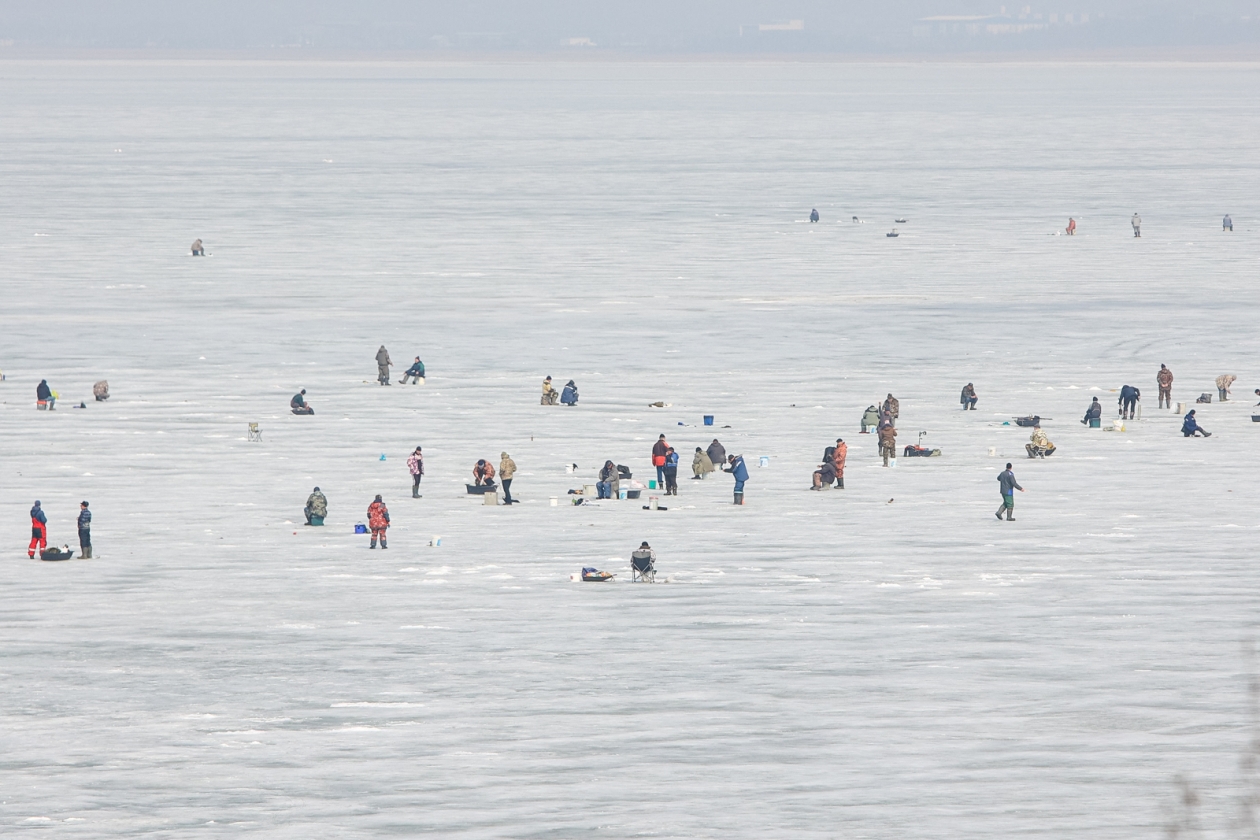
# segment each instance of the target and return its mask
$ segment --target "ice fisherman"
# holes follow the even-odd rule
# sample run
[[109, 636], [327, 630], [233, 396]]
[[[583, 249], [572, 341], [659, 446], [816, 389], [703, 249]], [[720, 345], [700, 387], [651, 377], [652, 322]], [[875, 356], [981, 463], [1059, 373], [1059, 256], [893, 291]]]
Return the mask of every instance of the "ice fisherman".
[[1140, 216], [1135, 212], [1131, 219], [1131, 223], [1134, 233], [1135, 238], [1140, 238], [1141, 236], [1140, 230], [1142, 221]]
[[408, 378], [412, 379], [411, 384], [417, 384], [425, 378], [425, 366], [418, 356], [416, 356], [413, 363], [405, 372], [402, 378], [402, 384], [408, 384]]
[[1012, 464], [1008, 462], [1005, 470], [997, 478], [1000, 484], [1002, 499], [1002, 504], [995, 514], [997, 519], [1001, 520], [1004, 512], [1008, 521], [1013, 521], [1014, 498], [1013, 493], [1017, 488], [1020, 492], [1024, 492], [1024, 488], [1018, 484], [1012, 470]]
[[95, 400], [99, 402], [108, 400], [110, 395], [109, 390], [109, 383], [105, 380], [97, 381], [93, 386], [93, 392]]
[[882, 413], [888, 417], [890, 424], [894, 425], [899, 416], [899, 402], [890, 392], [882, 405]]
[[89, 508], [89, 501], [83, 500], [80, 506], [80, 511], [76, 521], [81, 554], [79, 559], [92, 559], [91, 526], [92, 514]]
[[844, 471], [848, 447], [842, 438], [837, 438], [833, 456], [833, 462], [835, 467], [836, 477], [836, 485], [837, 489], [845, 489], [844, 478]]
[[1171, 391], [1171, 387], [1174, 379], [1173, 374], [1165, 365], [1161, 364], [1159, 372], [1157, 374], [1157, 382], [1159, 390], [1159, 408], [1172, 408]]
[[305, 399], [306, 389], [301, 389], [299, 393], [294, 395], [290, 402], [291, 412], [295, 415], [314, 415], [313, 408], [307, 404]]
[[1191, 409], [1185, 416], [1183, 420], [1182, 432], [1184, 437], [1192, 437], [1198, 435], [1205, 437], [1210, 437], [1211, 433], [1199, 426], [1195, 414], [1195, 410]]
[[313, 524], [312, 517], [319, 517], [321, 520], [327, 516], [327, 500], [325, 495], [321, 491], [319, 486], [315, 486], [312, 492], [308, 497], [303, 511], [308, 526]]
[[656, 468], [657, 478], [657, 488], [664, 488], [664, 470], [667, 452], [669, 445], [664, 434], [661, 434], [657, 442], [653, 445], [652, 452], [652, 464]]
[[54, 410], [56, 399], [46, 381], [42, 379], [37, 386], [37, 407], [46, 405], [48, 410]]
[[387, 549], [386, 532], [390, 525], [390, 517], [387, 507], [383, 501], [382, 496], [377, 494], [373, 503], [369, 507], [367, 512], [371, 534], [371, 541], [370, 548], [375, 550], [378, 538], [382, 549]]
[[542, 390], [541, 405], [556, 405], [558, 400], [558, 393], [552, 384], [552, 377], [547, 375], [542, 384]]
[[726, 451], [723, 445], [715, 438], [707, 448], [706, 452], [711, 462], [715, 468], [723, 468], [727, 462]]
[[566, 384], [560, 397], [561, 404], [569, 406], [577, 405], [578, 399], [578, 390], [574, 380], [570, 379]]
[[960, 397], [960, 402], [963, 406], [963, 410], [974, 410], [978, 399], [973, 383], [968, 383], [962, 390]]
[[878, 432], [878, 442], [879, 452], [882, 458], [883, 466], [887, 468], [890, 464], [890, 459], [896, 459], [896, 438], [897, 432], [894, 426], [890, 424], [882, 425]]
[[420, 498], [419, 490], [424, 471], [422, 448], [418, 445], [414, 451], [407, 459], [407, 466], [413, 482], [412, 493], [412, 498]]
[[392, 364], [389, 353], [383, 344], [378, 350], [375, 357], [378, 367], [378, 380], [381, 386], [391, 385], [389, 378], [390, 375], [389, 368]]
[[1070, 236], [1074, 235], [1077, 225], [1074, 218], [1070, 217], [1066, 229], [1066, 235]]
[[1215, 378], [1215, 383], [1218, 390], [1218, 398], [1220, 402], [1226, 402], [1231, 392], [1230, 387], [1237, 377], [1232, 374], [1223, 374]]
[[734, 505], [744, 505], [744, 486], [749, 477], [743, 455], [729, 455], [728, 459], [729, 467], [723, 471], [731, 473], [735, 481], [734, 488]]
[[612, 460], [607, 460], [599, 472], [596, 486], [598, 499], [614, 499], [619, 498], [619, 488], [620, 472], [616, 464]]
[[191, 256], [204, 256], [204, 248], [201, 239], [197, 238], [191, 245]]
[[1098, 397], [1094, 396], [1081, 422], [1085, 425], [1090, 425], [1091, 421], [1100, 421], [1102, 414], [1102, 406], [1099, 402]]
[[679, 455], [671, 445], [666, 451], [666, 458], [664, 468], [664, 472], [666, 495], [672, 495], [677, 496], [678, 485], [677, 484], [677, 476], [679, 464]]
[[870, 405], [863, 414], [861, 421], [861, 428], [860, 433], [869, 433], [868, 429], [874, 428], [878, 426], [880, 421], [880, 413], [875, 405]]
[[697, 446], [692, 460], [693, 480], [702, 480], [714, 471], [714, 464], [706, 452], [701, 447]]
[[474, 482], [475, 486], [494, 486], [495, 469], [493, 465], [484, 459], [479, 459], [474, 466], [473, 470]]
[[1222, 227], [1223, 231], [1233, 232], [1233, 223], [1231, 218], [1229, 214], [1226, 214], [1223, 219], [1222, 223]]
[[1026, 450], [1029, 458], [1044, 457], [1051, 455], [1057, 449], [1049, 440], [1046, 434], [1039, 425], [1034, 425], [1034, 430], [1030, 437], [1030, 443], [1026, 444]]
[[1120, 415], [1122, 419], [1134, 419], [1135, 411], [1137, 405], [1140, 400], [1140, 392], [1138, 388], [1130, 385], [1124, 385], [1120, 390], [1118, 402], [1120, 410]]
[[510, 491], [511, 486], [514, 475], [517, 470], [516, 464], [506, 452], [501, 452], [501, 460], [499, 468], [499, 475], [504, 493], [504, 503], [508, 505], [516, 503], [516, 500], [512, 499]]
[[41, 506], [41, 502], [36, 500], [30, 512], [32, 532], [32, 538], [29, 545], [28, 556], [33, 559], [37, 549], [42, 552], [47, 546], [47, 517]]
[[811, 223], [817, 223], [820, 218], [819, 214], [816, 208], [812, 209], [810, 214], [809, 219]]

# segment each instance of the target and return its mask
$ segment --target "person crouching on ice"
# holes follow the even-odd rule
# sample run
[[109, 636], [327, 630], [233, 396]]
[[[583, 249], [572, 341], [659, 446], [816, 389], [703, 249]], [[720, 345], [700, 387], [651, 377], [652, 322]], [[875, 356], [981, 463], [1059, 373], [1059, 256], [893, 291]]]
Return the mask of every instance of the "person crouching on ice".
[[374, 502], [369, 507], [367, 512], [371, 531], [371, 541], [370, 548], [375, 550], [378, 538], [382, 549], [387, 549], [386, 532], [390, 524], [390, 518], [388, 510], [380, 495], [376, 495]]
[[494, 485], [495, 470], [492, 464], [483, 459], [479, 459], [475, 465], [473, 471], [475, 486], [490, 485]]
[[1034, 426], [1034, 430], [1030, 438], [1030, 443], [1026, 445], [1026, 450], [1029, 458], [1044, 457], [1052, 454], [1056, 448], [1049, 440], [1044, 431], [1039, 426]]

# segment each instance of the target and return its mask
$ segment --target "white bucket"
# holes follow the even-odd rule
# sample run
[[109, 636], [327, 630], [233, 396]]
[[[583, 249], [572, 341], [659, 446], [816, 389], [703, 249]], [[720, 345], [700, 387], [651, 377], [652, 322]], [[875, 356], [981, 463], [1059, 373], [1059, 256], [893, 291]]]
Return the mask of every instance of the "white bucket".
[[558, 497], [550, 497], [549, 502], [550, 500], [550, 506], [554, 507], [558, 507]]
[[573, 464], [569, 464], [565, 466], [565, 470], [567, 474], [570, 474], [574, 472]]
[[576, 573], [571, 573], [569, 580], [572, 582], [582, 582], [582, 576], [580, 572]]
[[996, 447], [988, 447], [988, 453], [989, 457], [996, 457], [997, 453]]
[[1186, 403], [1182, 402], [1177, 403], [1176, 413], [1181, 414], [1185, 414], [1187, 410], [1186, 407]]
[[649, 496], [649, 509], [654, 511], [659, 509], [659, 497], [653, 496]]
[[897, 465], [897, 459], [895, 458], [890, 458], [889, 461], [889, 467], [894, 469]]
[[618, 496], [619, 500], [625, 500], [627, 497], [627, 489], [620, 489]]
[[442, 543], [442, 537], [439, 535], [434, 535], [431, 540], [429, 544], [430, 547], [440, 547]]
[[596, 485], [592, 484], [587, 484], [583, 486], [583, 496], [587, 498], [595, 498], [598, 496]]
[[488, 506], [497, 506], [499, 503], [497, 492], [488, 492], [483, 495], [484, 504]]
[[770, 463], [770, 459], [769, 456], [760, 456], [759, 461], [759, 467], [768, 467]]

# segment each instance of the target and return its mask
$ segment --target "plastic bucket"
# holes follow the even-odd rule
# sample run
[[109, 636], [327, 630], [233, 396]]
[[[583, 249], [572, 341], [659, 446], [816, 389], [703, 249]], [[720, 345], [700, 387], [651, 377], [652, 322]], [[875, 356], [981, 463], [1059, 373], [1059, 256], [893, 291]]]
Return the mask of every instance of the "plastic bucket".
[[1089, 428], [1100, 428], [1100, 418], [1094, 418], [1089, 421]]
[[714, 426], [714, 415], [703, 415], [703, 424], [706, 426]]
[[769, 456], [760, 456], [759, 461], [759, 467], [768, 467], [770, 463], [770, 459]]
[[996, 447], [988, 447], [988, 455], [991, 457], [995, 457], [997, 453]]
[[648, 482], [649, 489], [657, 489], [657, 483], [655, 479], [653, 479]]
[[897, 460], [895, 457], [889, 459], [889, 467], [894, 469], [897, 465]]
[[550, 506], [554, 507], [558, 507], [558, 497], [550, 497], [549, 502], [550, 502]]
[[495, 506], [499, 503], [497, 492], [487, 492], [483, 494], [484, 505]]
[[659, 504], [659, 498], [655, 496], [651, 496], [649, 499], [649, 509], [654, 511], [658, 510]]
[[618, 497], [621, 501], [627, 499], [627, 495], [628, 491], [624, 489], [619, 490], [619, 495]]
[[359, 523], [354, 526], [354, 534], [364, 534], [368, 533], [367, 526], [361, 523]]
[[316, 516], [312, 515], [310, 518], [310, 526], [324, 526], [324, 517], [320, 516]]
[[432, 547], [440, 547], [442, 543], [442, 537], [438, 535], [434, 535], [431, 540], [429, 544]]

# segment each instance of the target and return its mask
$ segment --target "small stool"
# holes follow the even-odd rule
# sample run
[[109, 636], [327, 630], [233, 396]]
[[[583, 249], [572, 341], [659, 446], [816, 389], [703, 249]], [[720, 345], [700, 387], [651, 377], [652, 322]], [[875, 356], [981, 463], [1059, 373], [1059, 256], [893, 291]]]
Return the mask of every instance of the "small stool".
[[248, 425], [248, 435], [247, 440], [261, 442], [262, 440], [262, 433], [257, 422], [250, 422]]

